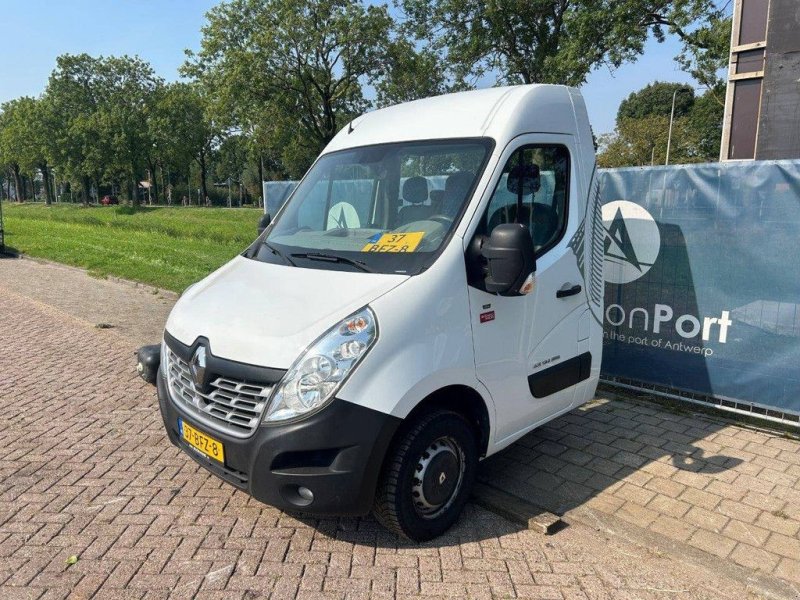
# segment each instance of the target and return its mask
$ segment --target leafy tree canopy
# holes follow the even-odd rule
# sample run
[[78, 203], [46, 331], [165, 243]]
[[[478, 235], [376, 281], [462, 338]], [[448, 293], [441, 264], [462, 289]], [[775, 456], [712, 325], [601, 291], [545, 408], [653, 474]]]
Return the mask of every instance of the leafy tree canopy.
[[617, 119], [635, 119], [658, 115], [667, 116], [671, 114], [673, 94], [675, 94], [675, 116], [680, 117], [688, 114], [695, 102], [695, 93], [692, 87], [685, 84], [661, 82], [656, 81], [635, 92], [631, 93], [620, 105], [617, 115]]
[[183, 73], [197, 78], [210, 92], [211, 110], [222, 126], [236, 126], [261, 136], [289, 167], [291, 174], [297, 175], [349, 120], [365, 111], [371, 105], [362, 92], [362, 82], [380, 77], [385, 67], [385, 46], [391, 36], [392, 21], [385, 6], [366, 6], [357, 0], [233, 0], [216, 6], [208, 13], [200, 51], [189, 57]]
[[708, 19], [686, 36], [682, 50], [676, 59], [682, 69], [688, 73], [704, 87], [712, 92], [712, 99], [724, 107], [724, 97], [725, 81], [720, 75], [728, 65], [732, 20], [730, 16], [725, 16], [721, 13], [710, 15]]
[[[599, 142], [598, 164], [603, 167], [639, 166], [665, 163], [669, 132], [671, 93], [669, 99], [650, 104], [643, 101], [641, 107], [634, 104], [633, 109], [620, 110], [615, 131], [600, 137]], [[723, 107], [716, 102], [715, 95], [719, 90], [710, 90], [695, 99], [687, 110], [679, 114], [676, 95], [676, 111], [670, 147], [670, 164], [676, 164], [714, 161], [718, 159], [721, 135]], [[679, 84], [658, 84], [663, 86], [672, 85], [673, 89], [683, 89]], [[653, 109], [648, 111], [643, 109], [649, 106]], [[664, 101], [668, 107], [664, 111]]]
[[163, 83], [149, 64], [137, 57], [92, 57], [86, 54], [60, 56], [48, 83], [44, 98], [53, 111], [54, 160], [65, 169], [66, 174], [81, 181], [86, 189], [90, 182], [106, 178], [129, 182], [129, 196], [135, 198], [135, 183], [142, 175], [149, 154], [154, 147], [147, 121], [153, 111], [156, 93]]
[[668, 33], [693, 42], [689, 33], [698, 23], [720, 15], [712, 0], [396, 0], [408, 18], [406, 29], [428, 44], [428, 48], [439, 55], [455, 81], [473, 83], [485, 76], [493, 76], [503, 83], [552, 83], [580, 85], [594, 68], [602, 65], [617, 67], [641, 54], [649, 35], [654, 35], [661, 42]]

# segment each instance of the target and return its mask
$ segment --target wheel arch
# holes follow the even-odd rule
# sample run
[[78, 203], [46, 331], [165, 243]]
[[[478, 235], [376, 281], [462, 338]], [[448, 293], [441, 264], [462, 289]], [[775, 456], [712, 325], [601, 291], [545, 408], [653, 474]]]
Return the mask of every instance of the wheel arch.
[[[487, 404], [479, 392], [470, 386], [459, 384], [452, 384], [438, 389], [430, 393], [416, 404], [404, 419], [404, 424], [410, 424], [420, 416], [434, 410], [450, 410], [464, 416], [477, 433], [479, 456], [484, 458], [488, 451], [491, 434], [491, 422]], [[399, 430], [394, 435], [399, 435]]]

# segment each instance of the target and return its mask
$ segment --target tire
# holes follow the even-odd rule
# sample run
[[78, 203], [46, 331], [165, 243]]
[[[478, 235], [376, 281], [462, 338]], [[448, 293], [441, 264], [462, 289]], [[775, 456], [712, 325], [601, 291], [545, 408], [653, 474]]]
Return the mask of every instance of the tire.
[[388, 452], [378, 484], [373, 512], [377, 520], [389, 530], [417, 542], [427, 541], [442, 534], [455, 523], [470, 495], [476, 476], [478, 457], [477, 441], [475, 431], [464, 417], [454, 412], [440, 410], [419, 416], [402, 430]]

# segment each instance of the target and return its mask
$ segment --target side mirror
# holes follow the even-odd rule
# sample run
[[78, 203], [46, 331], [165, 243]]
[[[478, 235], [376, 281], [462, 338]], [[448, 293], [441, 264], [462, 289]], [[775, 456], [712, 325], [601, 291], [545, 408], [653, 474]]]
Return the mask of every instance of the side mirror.
[[499, 224], [484, 241], [480, 250], [482, 257], [486, 260], [484, 285], [487, 292], [508, 296], [519, 295], [523, 285], [530, 274], [535, 271], [535, 256], [531, 234], [529, 229], [526, 225], [515, 223]]
[[261, 235], [264, 231], [271, 223], [271, 217], [269, 213], [264, 213], [260, 219], [258, 225], [258, 234]]

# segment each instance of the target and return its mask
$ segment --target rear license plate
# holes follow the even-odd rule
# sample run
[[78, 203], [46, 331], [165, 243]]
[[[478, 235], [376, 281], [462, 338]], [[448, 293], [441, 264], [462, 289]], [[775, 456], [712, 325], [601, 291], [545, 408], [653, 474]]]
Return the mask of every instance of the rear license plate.
[[181, 419], [179, 419], [178, 424], [183, 439], [191, 446], [207, 457], [224, 464], [224, 445], [219, 441], [196, 429]]

